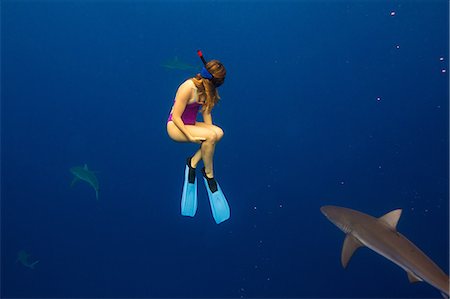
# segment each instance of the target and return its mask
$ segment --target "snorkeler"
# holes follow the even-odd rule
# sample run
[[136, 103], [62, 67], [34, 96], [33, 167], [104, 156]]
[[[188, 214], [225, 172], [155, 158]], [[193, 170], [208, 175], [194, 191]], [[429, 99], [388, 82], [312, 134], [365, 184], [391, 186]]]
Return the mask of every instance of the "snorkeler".
[[[211, 112], [214, 106], [220, 99], [217, 88], [223, 84], [226, 76], [226, 69], [220, 61], [214, 60], [207, 62], [202, 53], [199, 49], [197, 53], [204, 65], [200, 73], [194, 77], [187, 80], [179, 86], [167, 123], [167, 131], [170, 138], [177, 142], [190, 142], [200, 144], [200, 149], [192, 156], [187, 158], [181, 204], [181, 215], [194, 217], [197, 207], [197, 191], [196, 168], [201, 159], [204, 165], [202, 172], [210, 203], [213, 216], [217, 224], [227, 220], [230, 216], [230, 210], [225, 197], [218, 183], [214, 177], [213, 166], [213, 157], [216, 144], [223, 136], [223, 130], [219, 127], [213, 124]], [[197, 121], [197, 115], [200, 110], [202, 114], [203, 122]]]

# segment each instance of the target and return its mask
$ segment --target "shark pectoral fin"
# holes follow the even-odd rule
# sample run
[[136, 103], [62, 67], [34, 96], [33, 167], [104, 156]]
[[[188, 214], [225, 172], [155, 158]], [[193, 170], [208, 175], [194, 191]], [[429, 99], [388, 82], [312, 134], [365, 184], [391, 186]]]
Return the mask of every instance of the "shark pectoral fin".
[[70, 186], [71, 187], [73, 187], [75, 183], [79, 181], [79, 178], [78, 177], [74, 177], [74, 178], [71, 183]]
[[396, 227], [401, 215], [402, 211], [402, 209], [397, 209], [390, 212], [379, 218], [380, 220], [384, 222], [390, 227], [396, 230]]
[[39, 264], [39, 260], [36, 261], [29, 265], [30, 268], [33, 269], [34, 269], [34, 267], [38, 262]]
[[408, 278], [410, 283], [413, 283], [422, 281], [424, 281], [413, 273], [408, 271], [407, 271]]
[[353, 254], [358, 248], [363, 246], [363, 244], [353, 236], [351, 234], [347, 234], [347, 235], [344, 241], [341, 257], [341, 261], [343, 268], [346, 268]]

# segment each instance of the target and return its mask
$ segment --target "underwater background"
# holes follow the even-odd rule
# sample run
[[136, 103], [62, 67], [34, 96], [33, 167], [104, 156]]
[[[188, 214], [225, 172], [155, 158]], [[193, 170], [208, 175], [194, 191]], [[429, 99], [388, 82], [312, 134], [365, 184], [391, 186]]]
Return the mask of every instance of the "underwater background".
[[[441, 298], [439, 291], [426, 283], [410, 284], [404, 270], [367, 248], [358, 249], [346, 270], [341, 267], [340, 258], [344, 234], [319, 211], [322, 205], [340, 205], [378, 217], [397, 208], [404, 209], [397, 229], [449, 274], [449, 155], [448, 1], [58, 1], [8, 1], [1, 1], [1, 298], [204, 297], [385, 298]], [[180, 216], [180, 203], [186, 157], [194, 153], [198, 145], [175, 143], [166, 134], [166, 122], [178, 85], [198, 72], [202, 64], [195, 51], [202, 48], [206, 59], [220, 59], [227, 68], [226, 82], [220, 89], [221, 100], [212, 113], [214, 122], [223, 128], [225, 135], [216, 148], [214, 172], [231, 206], [231, 218], [218, 226], [213, 220], [202, 179], [198, 181], [199, 205], [195, 218]], [[82, 181], [71, 187], [73, 176], [68, 169], [86, 164], [99, 180], [99, 200], [92, 187]], [[18, 261], [18, 253], [26, 251], [29, 262], [39, 261], [32, 270]]]

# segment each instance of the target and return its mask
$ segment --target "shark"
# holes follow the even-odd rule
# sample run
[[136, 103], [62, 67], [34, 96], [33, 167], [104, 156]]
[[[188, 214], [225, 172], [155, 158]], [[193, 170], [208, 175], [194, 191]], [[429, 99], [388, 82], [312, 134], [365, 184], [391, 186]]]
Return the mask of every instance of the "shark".
[[185, 62], [180, 61], [176, 55], [174, 58], [167, 61], [160, 65], [163, 67], [167, 69], [176, 70], [183, 70], [181, 71], [190, 70], [197, 70], [198, 68], [192, 65], [184, 63]]
[[402, 213], [402, 209], [397, 209], [390, 212], [379, 218], [374, 217], [364, 213], [344, 207], [332, 206], [324, 206], [319, 209], [328, 219], [346, 234], [341, 255], [341, 262], [343, 267], [346, 268], [352, 256], [357, 249], [361, 247], [367, 247], [391, 261], [406, 271], [409, 281], [412, 282], [424, 281], [441, 291], [442, 296], [449, 299], [449, 276], [442, 271], [430, 258], [415, 245], [404, 236], [398, 232], [396, 227]]
[[37, 260], [33, 262], [30, 263], [28, 260], [30, 256], [25, 250], [20, 250], [18, 253], [17, 257], [16, 262], [19, 262], [24, 266], [31, 269], [34, 269], [34, 267], [38, 262], [39, 264], [39, 260]]
[[72, 180], [71, 187], [77, 182], [81, 180], [86, 182], [94, 188], [96, 196], [97, 201], [98, 200], [98, 196], [99, 186], [98, 180], [96, 176], [93, 172], [89, 170], [87, 164], [84, 164], [84, 167], [78, 166], [70, 168], [70, 172], [74, 175], [74, 179]]

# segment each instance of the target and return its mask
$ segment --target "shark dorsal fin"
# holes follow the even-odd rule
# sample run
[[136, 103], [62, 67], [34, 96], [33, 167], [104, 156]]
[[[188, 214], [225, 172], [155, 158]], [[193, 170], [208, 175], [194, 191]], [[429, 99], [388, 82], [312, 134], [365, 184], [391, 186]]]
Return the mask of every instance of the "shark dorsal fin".
[[394, 229], [396, 229], [397, 224], [400, 218], [402, 211], [402, 209], [397, 209], [390, 212], [379, 218], [380, 220], [384, 222], [390, 227]]
[[87, 164], [84, 164], [84, 168], [85, 170], [89, 170]]
[[408, 277], [410, 283], [413, 283], [423, 281], [422, 279], [417, 276], [413, 273], [408, 271], [407, 273]]
[[351, 258], [354, 253], [358, 248], [363, 246], [363, 244], [353, 236], [351, 234], [347, 234], [347, 235], [344, 241], [341, 257], [342, 267], [346, 268]]

